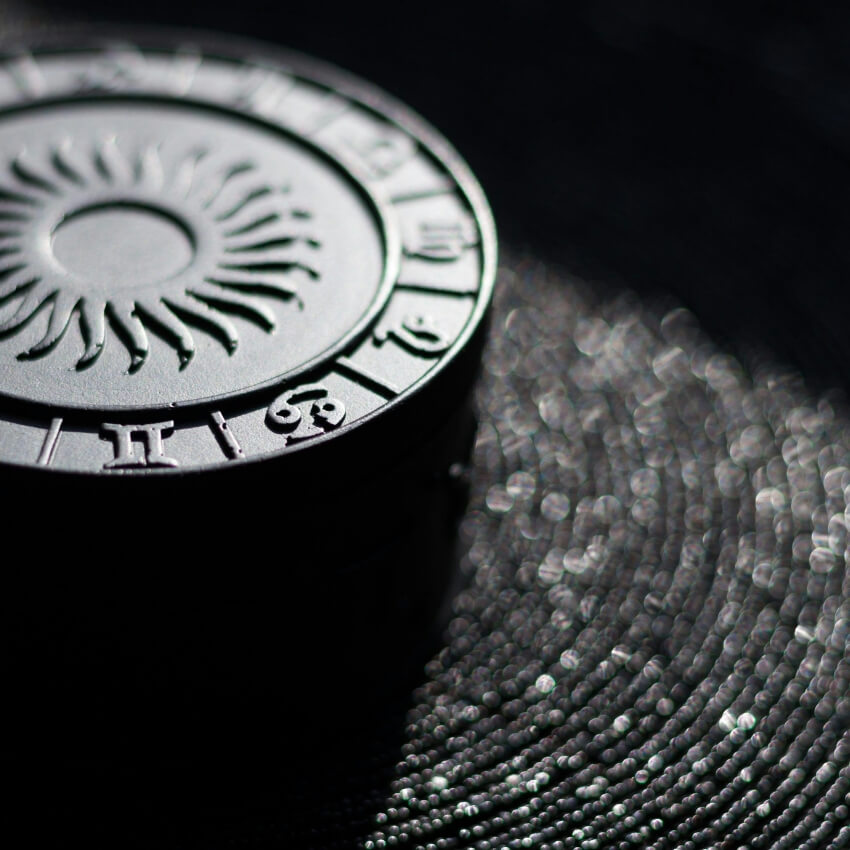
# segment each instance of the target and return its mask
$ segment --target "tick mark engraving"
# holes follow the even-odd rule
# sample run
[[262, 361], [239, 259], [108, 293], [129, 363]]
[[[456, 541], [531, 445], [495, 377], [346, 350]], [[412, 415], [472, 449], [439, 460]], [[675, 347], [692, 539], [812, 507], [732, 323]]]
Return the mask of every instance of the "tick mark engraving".
[[46, 434], [37, 460], [37, 464], [43, 466], [49, 466], [53, 459], [59, 439], [63, 422], [62, 418], [53, 418]]
[[339, 357], [336, 362], [336, 368], [342, 374], [351, 378], [388, 399], [394, 398], [400, 394], [401, 390], [390, 381], [379, 376], [362, 366], [356, 364], [347, 357]]
[[213, 411], [211, 414], [212, 429], [225, 455], [231, 460], [238, 460], [246, 458], [244, 452], [224, 417], [220, 411]]

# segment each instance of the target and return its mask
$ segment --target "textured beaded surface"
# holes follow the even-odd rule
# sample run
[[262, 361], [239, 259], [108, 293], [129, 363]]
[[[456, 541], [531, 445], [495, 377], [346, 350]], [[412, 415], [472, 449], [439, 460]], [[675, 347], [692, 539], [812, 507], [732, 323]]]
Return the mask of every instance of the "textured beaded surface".
[[756, 356], [746, 368], [707, 339], [686, 310], [654, 311], [627, 294], [603, 299], [536, 262], [518, 261], [502, 274], [479, 398], [482, 412], [473, 501], [462, 526], [466, 588], [457, 598], [445, 648], [427, 665], [427, 680], [415, 694], [389, 796], [361, 843], [365, 848], [493, 848], [836, 848], [850, 846], [850, 659], [850, 575], [847, 565], [850, 482], [850, 419], [839, 397], [812, 398], [800, 377]]
[[[508, 257], [497, 293], [479, 395], [481, 423], [476, 450], [472, 501], [461, 527], [465, 586], [456, 599], [444, 646], [428, 664], [416, 691], [376, 718], [374, 729], [281, 728], [285, 756], [264, 776], [240, 767], [221, 788], [167, 766], [128, 785], [120, 771], [95, 795], [79, 780], [44, 775], [24, 792], [44, 804], [65, 835], [100, 837], [124, 847], [364, 848], [605, 850], [609, 848], [790, 850], [850, 847], [850, 574], [847, 557], [850, 487], [850, 416], [838, 393], [816, 399], [799, 376], [755, 355], [746, 369], [705, 336], [685, 310], [656, 310], [629, 295], [604, 296], [535, 261]], [[291, 680], [292, 699], [329, 708], [343, 720], [358, 695], [333, 691], [333, 659], [328, 660], [327, 688], [310, 692]], [[45, 818], [44, 806], [28, 823], [35, 829]]]

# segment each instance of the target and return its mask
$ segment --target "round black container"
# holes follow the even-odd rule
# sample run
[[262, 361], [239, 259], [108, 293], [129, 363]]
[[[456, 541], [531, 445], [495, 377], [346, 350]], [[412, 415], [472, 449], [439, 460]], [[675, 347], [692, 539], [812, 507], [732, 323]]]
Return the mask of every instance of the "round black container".
[[7, 560], [4, 600], [12, 710], [23, 749], [45, 743], [91, 753], [123, 747], [246, 745], [287, 718], [345, 715], [349, 723], [400, 686], [433, 637], [451, 581], [455, 523], [464, 499], [464, 471], [475, 427], [470, 401], [494, 274], [495, 236], [486, 203], [472, 176], [450, 147], [417, 117], [378, 91], [303, 57], [229, 39], [148, 33], [133, 39], [87, 38], [7, 49], [0, 70], [0, 448], [8, 530], [24, 554]]

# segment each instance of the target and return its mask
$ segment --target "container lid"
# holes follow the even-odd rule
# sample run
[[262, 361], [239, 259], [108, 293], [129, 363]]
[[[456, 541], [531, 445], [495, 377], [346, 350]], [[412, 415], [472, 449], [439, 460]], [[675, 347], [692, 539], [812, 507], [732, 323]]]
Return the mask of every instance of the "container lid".
[[420, 119], [381, 92], [349, 76], [298, 55], [246, 42], [147, 32], [134, 40], [84, 36], [5, 52], [0, 69], [0, 461], [7, 474], [40, 481], [172, 480], [269, 465], [344, 466], [353, 474], [409, 450], [447, 419], [470, 389], [494, 276], [496, 238], [487, 205], [475, 180], [450, 146]]

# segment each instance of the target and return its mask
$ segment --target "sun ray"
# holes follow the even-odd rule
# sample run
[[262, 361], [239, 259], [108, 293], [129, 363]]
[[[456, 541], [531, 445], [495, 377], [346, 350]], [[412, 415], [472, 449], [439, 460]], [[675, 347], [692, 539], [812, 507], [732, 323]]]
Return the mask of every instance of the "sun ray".
[[279, 248], [256, 251], [242, 251], [235, 255], [228, 256], [225, 260], [219, 262], [220, 268], [231, 270], [240, 270], [261, 272], [282, 271], [289, 271], [297, 268], [307, 273], [311, 277], [317, 280], [318, 274], [310, 260], [301, 247], [296, 245], [288, 248]]
[[118, 148], [115, 136], [110, 136], [101, 143], [96, 150], [94, 156], [95, 165], [100, 175], [110, 183], [131, 183], [133, 175], [130, 164]]
[[317, 242], [311, 233], [300, 228], [295, 229], [286, 227], [283, 222], [274, 222], [261, 227], [255, 228], [241, 235], [226, 237], [224, 241], [224, 250], [228, 252], [236, 252], [248, 249], [261, 249], [269, 246], [288, 245], [300, 241], [311, 245]]
[[85, 348], [83, 355], [78, 360], [76, 365], [77, 369], [83, 369], [92, 364], [99, 356], [105, 344], [105, 313], [106, 305], [103, 300], [87, 298], [84, 297], [80, 302], [80, 327], [84, 342]]
[[136, 181], [149, 190], [157, 191], [162, 188], [164, 180], [164, 173], [157, 145], [151, 145], [142, 150], [138, 158], [136, 168]]
[[206, 279], [210, 282], [231, 289], [236, 289], [247, 294], [265, 295], [284, 300], [289, 300], [297, 297], [297, 288], [286, 281], [285, 275], [270, 273], [220, 269]]
[[[224, 249], [226, 253], [239, 255], [259, 253], [278, 249], [285, 250], [295, 246], [299, 241], [311, 247], [314, 247], [310, 241], [297, 236], [278, 235], [278, 238], [270, 238], [263, 241], [246, 240], [240, 245], [229, 245]], [[229, 260], [238, 260], [238, 256], [227, 259]]]
[[269, 214], [259, 218], [250, 219], [247, 223], [224, 232], [225, 238], [242, 236], [267, 225], [280, 221], [281, 217], [279, 213], [271, 212]]
[[45, 192], [52, 195], [59, 194], [60, 190], [54, 183], [40, 172], [38, 166], [34, 164], [28, 151], [23, 150], [13, 159], [10, 165], [10, 171], [20, 183], [27, 187]]
[[38, 199], [29, 194], [21, 191], [22, 187], [12, 189], [5, 185], [0, 185], [0, 202], [15, 203], [21, 204], [31, 208], [39, 204]]
[[252, 174], [248, 174], [248, 179], [241, 179], [225, 188], [217, 198], [215, 202], [208, 207], [217, 222], [226, 221], [246, 208], [264, 198], [272, 196], [274, 192], [273, 188], [264, 183], [258, 183]]
[[287, 217], [297, 218], [291, 213], [281, 208], [281, 198], [272, 193], [257, 199], [227, 220], [227, 228], [224, 232], [225, 236], [237, 236], [247, 231], [270, 221], [285, 221]]
[[272, 330], [276, 325], [276, 318], [273, 311], [261, 303], [256, 302], [238, 293], [238, 291], [220, 289], [209, 284], [200, 284], [188, 290], [189, 294], [218, 309], [233, 313], [253, 322], [267, 330]]
[[149, 353], [149, 342], [147, 333], [142, 322], [134, 312], [134, 304], [128, 301], [111, 299], [107, 305], [107, 314], [116, 333], [128, 349], [131, 357], [130, 373], [137, 371], [145, 361]]
[[84, 176], [85, 170], [77, 160], [76, 162], [72, 152], [70, 140], [66, 138], [53, 148], [50, 157], [51, 163], [56, 173], [69, 182], [77, 186], [83, 186], [87, 182]]
[[58, 290], [53, 297], [47, 329], [41, 340], [35, 344], [21, 356], [26, 357], [35, 357], [44, 353], [57, 344], [66, 331], [80, 298], [75, 294], [71, 294]]
[[[254, 202], [273, 193], [272, 189], [265, 185], [258, 185], [242, 193], [238, 200], [229, 203], [222, 212], [217, 214], [214, 219], [218, 222], [223, 222], [227, 221]], [[216, 206], [225, 206], [225, 202]]]
[[22, 250], [22, 246], [20, 238], [16, 236], [12, 236], [8, 237], [0, 237], [0, 254], [5, 255], [14, 253], [18, 253]]
[[[10, 255], [0, 256], [0, 279], [4, 275], [8, 275], [19, 270], [28, 267], [23, 258], [18, 258]], [[31, 282], [39, 275], [32, 273]]]
[[[268, 299], [293, 303], [302, 309], [297, 272], [319, 280], [315, 259], [319, 244], [308, 214], [292, 206], [288, 185], [279, 178], [264, 181], [254, 162], [238, 159], [227, 163], [198, 146], [175, 157], [168, 143], [128, 149], [120, 135], [100, 132], [90, 143], [79, 148], [67, 136], [45, 146], [39, 159], [25, 150], [8, 164], [0, 190], [0, 303], [21, 299], [3, 312], [13, 312], [0, 325], [3, 336], [21, 328], [42, 308], [49, 309], [44, 336], [19, 357], [37, 357], [57, 347], [69, 327], [78, 327], [84, 349], [75, 366], [82, 370], [97, 361], [104, 347], [108, 326], [130, 354], [130, 373], [144, 365], [150, 353], [150, 332], [177, 350], [181, 370], [194, 358], [198, 329], [219, 339], [230, 354], [238, 348], [239, 318], [271, 333], [279, 319]], [[148, 288], [110, 294], [110, 280], [94, 280], [84, 287], [73, 273], [67, 275], [56, 269], [57, 258], [41, 257], [53, 244], [30, 252], [28, 231], [35, 226], [62, 227], [74, 211], [126, 206], [157, 209], [156, 195], [163, 197], [163, 209], [175, 208], [174, 219], [191, 231], [197, 218], [204, 229], [204, 247], [191, 265]]]
[[190, 298], [186, 296], [166, 296], [163, 301], [168, 308], [181, 318], [193, 324], [200, 325], [218, 338], [222, 342], [230, 354], [238, 348], [238, 332], [228, 317], [213, 310], [208, 304], [201, 300]]
[[38, 278], [28, 269], [19, 266], [12, 269], [12, 274], [4, 279], [0, 284], [0, 302], [5, 300], [22, 289], [37, 282]]
[[292, 244], [287, 246], [269, 249], [264, 247], [258, 250], [239, 250], [238, 256], [228, 257], [222, 265], [229, 267], [235, 264], [241, 267], [252, 266], [265, 266], [309, 264], [308, 253], [299, 244]]
[[30, 219], [32, 214], [32, 207], [21, 201], [11, 200], [7, 200], [3, 198], [2, 191], [0, 191], [0, 219], [5, 220], [9, 220], [26, 221]]
[[220, 195], [229, 185], [234, 180], [238, 178], [243, 178], [254, 170], [254, 166], [248, 162], [240, 162], [219, 171], [212, 181], [212, 187], [204, 191], [202, 186], [199, 191], [203, 193], [198, 196], [198, 201], [202, 208], [208, 208], [217, 201]]
[[0, 186], [0, 202], [11, 204], [16, 204], [24, 206], [30, 209], [40, 204], [39, 199], [30, 194], [20, 190], [24, 187], [15, 187], [5, 183]]
[[55, 294], [55, 290], [50, 290], [36, 283], [26, 294], [24, 298], [13, 315], [0, 323], [0, 335], [16, 330], [28, 322], [42, 307], [48, 299]]
[[150, 326], [172, 340], [177, 349], [181, 369], [188, 365], [195, 353], [195, 346], [193, 336], [182, 320], [178, 317], [159, 300], [151, 299], [137, 300], [135, 310], [138, 316], [148, 320]]
[[175, 170], [171, 184], [170, 191], [179, 198], [186, 198], [191, 194], [199, 167], [201, 163], [207, 155], [207, 150], [200, 149], [188, 155], [182, 159]]

